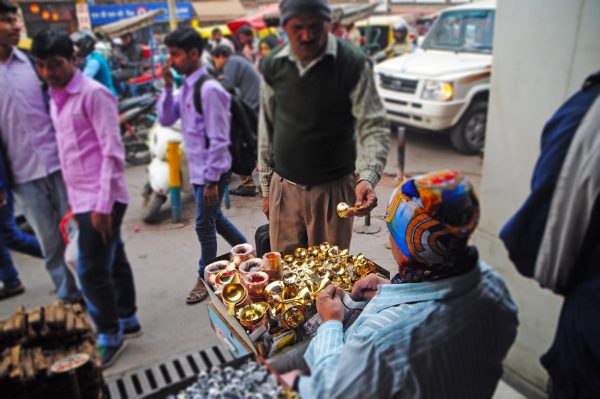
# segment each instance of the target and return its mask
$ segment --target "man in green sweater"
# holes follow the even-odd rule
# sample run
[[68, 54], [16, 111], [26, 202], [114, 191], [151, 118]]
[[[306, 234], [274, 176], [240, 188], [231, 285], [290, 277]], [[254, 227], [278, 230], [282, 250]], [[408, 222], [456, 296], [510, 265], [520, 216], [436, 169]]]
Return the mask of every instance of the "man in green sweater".
[[[331, 11], [326, 0], [281, 0], [280, 7], [282, 25], [289, 39], [288, 43], [270, 53], [261, 66], [263, 75], [259, 121], [259, 167], [264, 213], [269, 217], [271, 250], [289, 254], [295, 248], [318, 244], [325, 241], [349, 249], [352, 233], [353, 216], [364, 216], [378, 204], [374, 188], [383, 172], [389, 148], [389, 129], [382, 103], [376, 91], [371, 67], [366, 57], [357, 49], [328, 33]], [[341, 219], [336, 215], [336, 206], [341, 200], [361, 208], [350, 212], [349, 218]], [[360, 156], [357, 150], [357, 141], [361, 147]]]

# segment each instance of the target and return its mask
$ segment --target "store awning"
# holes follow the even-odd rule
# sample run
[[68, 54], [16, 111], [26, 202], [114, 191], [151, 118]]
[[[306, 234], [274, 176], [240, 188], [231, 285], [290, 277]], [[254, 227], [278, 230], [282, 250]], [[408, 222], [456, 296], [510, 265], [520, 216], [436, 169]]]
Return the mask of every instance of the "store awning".
[[273, 4], [267, 6], [261, 7], [255, 12], [250, 15], [231, 21], [227, 22], [229, 29], [235, 34], [241, 26], [248, 25], [257, 32], [268, 27], [265, 23], [264, 17], [267, 16], [279, 15], [279, 4]]
[[158, 10], [154, 10], [133, 17], [120, 20], [112, 23], [99, 26], [95, 30], [96, 32], [103, 33], [112, 37], [119, 37], [128, 33], [132, 33], [149, 26], [153, 24], [154, 17], [163, 14], [164, 10], [160, 9]]
[[206, 0], [202, 1], [195, 1], [191, 3], [197, 19], [201, 22], [224, 22], [244, 16], [246, 13], [244, 8], [239, 0]]

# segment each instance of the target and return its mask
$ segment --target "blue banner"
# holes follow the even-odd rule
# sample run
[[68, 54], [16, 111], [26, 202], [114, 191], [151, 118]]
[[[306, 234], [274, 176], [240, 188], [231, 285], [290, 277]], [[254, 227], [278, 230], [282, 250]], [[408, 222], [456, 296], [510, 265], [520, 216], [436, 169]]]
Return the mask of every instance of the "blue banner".
[[[148, 11], [159, 9], [163, 9], [165, 13], [154, 18], [155, 22], [169, 22], [169, 12], [167, 3], [148, 3], [146, 4], [134, 4], [112, 5], [101, 5], [89, 6], [89, 12], [92, 26], [96, 26], [105, 24], [142, 14]], [[182, 21], [190, 20], [192, 17], [192, 10], [191, 3], [187, 2], [176, 2], [177, 20]]]

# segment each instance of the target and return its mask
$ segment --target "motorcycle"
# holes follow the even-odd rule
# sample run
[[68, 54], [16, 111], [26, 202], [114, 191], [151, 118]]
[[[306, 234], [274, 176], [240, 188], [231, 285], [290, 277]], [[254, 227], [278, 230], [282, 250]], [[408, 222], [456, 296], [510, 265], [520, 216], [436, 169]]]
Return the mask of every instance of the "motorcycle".
[[155, 109], [156, 97], [153, 93], [123, 100], [119, 104], [119, 121], [121, 129], [121, 135], [125, 150], [125, 160], [132, 165], [147, 164], [151, 158], [147, 144], [148, 136], [148, 132], [156, 121]]
[[169, 175], [169, 165], [167, 159], [167, 147], [169, 142], [176, 142], [180, 143], [180, 154], [181, 192], [186, 194], [191, 193], [192, 187], [190, 182], [188, 165], [183, 140], [183, 133], [181, 129], [181, 125], [178, 123], [171, 127], [163, 127], [158, 122], [153, 125], [149, 135], [149, 149], [151, 160], [148, 169], [148, 181], [145, 186], [143, 195], [145, 199], [146, 207], [143, 217], [144, 222], [150, 224], [156, 223], [160, 221], [160, 211], [162, 206], [167, 200], [170, 186]]

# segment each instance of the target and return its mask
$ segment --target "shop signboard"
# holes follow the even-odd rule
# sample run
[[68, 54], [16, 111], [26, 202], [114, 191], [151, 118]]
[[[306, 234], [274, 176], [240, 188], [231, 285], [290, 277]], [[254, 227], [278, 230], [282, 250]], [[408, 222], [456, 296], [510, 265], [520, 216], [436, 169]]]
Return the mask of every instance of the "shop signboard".
[[75, 5], [76, 9], [76, 14], [78, 22], [79, 28], [80, 30], [84, 30], [91, 31], [92, 29], [88, 7], [87, 3], [78, 3]]
[[[138, 15], [154, 10], [161, 9], [165, 11], [162, 15], [155, 17], [155, 22], [169, 22], [169, 11], [167, 3], [143, 3], [139, 4], [105, 5], [95, 5], [89, 7], [89, 11], [91, 23], [94, 26], [102, 25]], [[190, 3], [176, 2], [177, 21], [184, 21], [192, 19], [192, 8]]]

